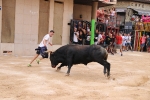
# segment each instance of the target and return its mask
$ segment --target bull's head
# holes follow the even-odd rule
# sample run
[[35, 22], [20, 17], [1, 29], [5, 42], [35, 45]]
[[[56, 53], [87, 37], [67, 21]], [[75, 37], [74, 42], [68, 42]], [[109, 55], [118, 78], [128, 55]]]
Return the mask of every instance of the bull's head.
[[54, 53], [54, 52], [51, 51], [50, 54], [50, 59], [52, 68], [55, 68], [58, 64], [56, 56]]

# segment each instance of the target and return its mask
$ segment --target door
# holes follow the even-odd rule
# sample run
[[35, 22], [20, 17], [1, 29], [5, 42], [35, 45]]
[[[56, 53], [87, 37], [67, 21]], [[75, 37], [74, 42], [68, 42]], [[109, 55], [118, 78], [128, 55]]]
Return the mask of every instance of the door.
[[15, 33], [14, 34], [15, 30], [15, 10], [16, 0], [11, 0], [11, 3], [10, 0], [2, 0], [2, 8], [3, 6], [2, 11], [2, 26], [1, 41], [3, 43], [14, 43], [14, 39]]
[[38, 43], [40, 43], [45, 35], [48, 34], [49, 30], [49, 14], [50, 2], [49, 1], [41, 0], [40, 0], [40, 4], [39, 15], [39, 26], [38, 39]]
[[54, 5], [54, 23], [53, 28], [55, 32], [54, 36], [53, 37], [53, 41], [52, 41], [54, 45], [62, 45], [62, 40], [63, 26], [63, 19], [64, 7], [64, 3], [62, 2], [55, 2]]

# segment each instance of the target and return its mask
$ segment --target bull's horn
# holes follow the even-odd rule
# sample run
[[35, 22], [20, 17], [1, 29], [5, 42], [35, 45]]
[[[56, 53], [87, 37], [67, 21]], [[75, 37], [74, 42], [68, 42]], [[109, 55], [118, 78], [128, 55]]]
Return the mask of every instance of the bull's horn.
[[52, 53], [52, 51], [48, 51], [50, 50], [44, 52], [48, 53]]

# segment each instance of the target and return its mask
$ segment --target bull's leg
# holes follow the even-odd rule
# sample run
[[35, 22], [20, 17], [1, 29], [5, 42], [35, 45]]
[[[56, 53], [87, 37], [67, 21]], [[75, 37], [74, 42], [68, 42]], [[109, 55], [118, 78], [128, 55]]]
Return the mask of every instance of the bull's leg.
[[66, 66], [67, 65], [63, 63], [58, 67], [57, 66], [57, 71], [60, 71], [62, 69], [60, 68]]
[[104, 70], [106, 67], [107, 71], [107, 77], [110, 77], [110, 63], [106, 61], [104, 61]]
[[67, 59], [68, 70], [67, 71], [66, 76], [69, 76], [70, 74], [71, 67], [73, 66], [72, 59], [73, 59], [73, 55], [70, 53]]
[[104, 61], [102, 62], [103, 61], [99, 62], [100, 64], [104, 66], [104, 69], [103, 72], [105, 76], [107, 72], [106, 71], [107, 67], [105, 66]]
[[107, 72], [106, 71], [107, 68], [104, 66], [104, 72], [103, 70], [104, 74], [105, 76]]
[[[106, 60], [102, 60], [104, 61], [97, 62], [104, 66], [104, 72], [103, 70], [104, 74], [105, 76], [107, 72], [107, 77], [111, 76], [110, 75], [110, 62], [109, 64]], [[107, 71], [106, 72], [106, 70], [107, 70]]]
[[68, 65], [68, 69], [66, 75], [67, 76], [71, 75], [70, 74], [70, 72], [72, 65], [73, 64], [70, 64]]

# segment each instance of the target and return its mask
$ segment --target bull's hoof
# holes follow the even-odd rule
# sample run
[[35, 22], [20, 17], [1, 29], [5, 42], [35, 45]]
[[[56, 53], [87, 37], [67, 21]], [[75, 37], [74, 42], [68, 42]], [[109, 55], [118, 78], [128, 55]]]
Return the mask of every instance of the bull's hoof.
[[107, 75], [108, 74], [104, 73], [104, 76], [107, 77]]
[[65, 76], [69, 76], [71, 74], [67, 73], [66, 74]]
[[56, 72], [57, 70], [57, 72], [61, 70], [61, 68], [57, 68]]

